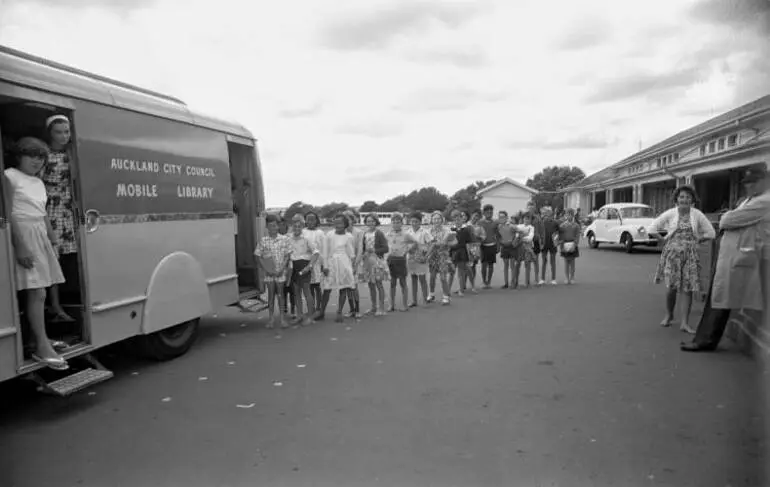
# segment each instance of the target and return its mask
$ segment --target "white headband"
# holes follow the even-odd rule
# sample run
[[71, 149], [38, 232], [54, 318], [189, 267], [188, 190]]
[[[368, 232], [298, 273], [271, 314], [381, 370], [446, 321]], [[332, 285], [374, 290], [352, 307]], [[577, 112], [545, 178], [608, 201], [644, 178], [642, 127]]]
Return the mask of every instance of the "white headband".
[[59, 121], [63, 121], [69, 123], [69, 119], [65, 116], [60, 114], [56, 115], [54, 115], [46, 119], [46, 128], [48, 129], [54, 122]]

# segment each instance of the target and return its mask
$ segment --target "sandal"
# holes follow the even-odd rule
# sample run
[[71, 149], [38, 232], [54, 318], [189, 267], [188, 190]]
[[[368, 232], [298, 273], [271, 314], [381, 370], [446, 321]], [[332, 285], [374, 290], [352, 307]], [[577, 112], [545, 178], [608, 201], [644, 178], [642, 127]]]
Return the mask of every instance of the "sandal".
[[68, 363], [61, 357], [57, 356], [57, 357], [42, 358], [36, 354], [32, 354], [31, 357], [33, 360], [54, 370], [64, 371], [68, 369], [69, 367]]
[[65, 350], [69, 348], [69, 344], [63, 341], [57, 340], [50, 340], [51, 345], [54, 350], [57, 351]]
[[76, 320], [64, 312], [63, 311], [59, 313], [55, 313], [51, 321], [52, 324], [69, 323], [74, 323]]

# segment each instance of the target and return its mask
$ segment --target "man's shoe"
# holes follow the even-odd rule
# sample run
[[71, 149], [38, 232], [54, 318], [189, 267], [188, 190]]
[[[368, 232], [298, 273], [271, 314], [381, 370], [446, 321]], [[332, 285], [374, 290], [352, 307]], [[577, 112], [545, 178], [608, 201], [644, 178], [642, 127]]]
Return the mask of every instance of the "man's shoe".
[[691, 342], [688, 343], [684, 342], [680, 344], [680, 350], [688, 352], [710, 352], [714, 351], [717, 347], [699, 344]]

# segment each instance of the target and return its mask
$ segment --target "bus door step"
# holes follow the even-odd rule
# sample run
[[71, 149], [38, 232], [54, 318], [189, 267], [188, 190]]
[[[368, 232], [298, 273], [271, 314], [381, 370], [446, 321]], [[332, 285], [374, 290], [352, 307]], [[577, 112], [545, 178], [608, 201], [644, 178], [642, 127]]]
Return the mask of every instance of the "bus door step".
[[104, 368], [97, 360], [88, 354], [77, 358], [86, 360], [90, 366], [61, 378], [48, 382], [37, 373], [32, 373], [30, 378], [38, 385], [38, 390], [44, 393], [61, 397], [69, 396], [88, 387], [98, 383], [106, 381], [114, 376], [113, 372]]

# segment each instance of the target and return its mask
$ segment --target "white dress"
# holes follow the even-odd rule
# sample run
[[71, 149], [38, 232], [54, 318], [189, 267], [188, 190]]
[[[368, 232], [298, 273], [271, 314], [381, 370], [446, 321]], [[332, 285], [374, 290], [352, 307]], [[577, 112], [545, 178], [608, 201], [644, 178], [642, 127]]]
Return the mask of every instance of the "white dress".
[[323, 262], [324, 246], [326, 238], [326, 233], [322, 230], [317, 228], [312, 230], [306, 228], [303, 231], [305, 237], [315, 248], [319, 250], [320, 255], [311, 271], [311, 284], [317, 284], [322, 282], [322, 274], [321, 270]]
[[35, 176], [30, 176], [14, 168], [9, 168], [4, 172], [13, 190], [13, 196], [11, 218], [14, 223], [13, 229], [19, 232], [15, 237], [22, 241], [34, 259], [33, 267], [29, 269], [23, 268], [17, 261], [15, 266], [16, 286], [18, 290], [47, 288], [55, 284], [62, 284], [65, 280], [58, 259], [58, 255], [49, 239], [45, 218], [47, 214], [46, 210], [47, 194], [43, 181]]
[[324, 290], [337, 290], [347, 288], [355, 288], [357, 284], [353, 270], [353, 262], [355, 258], [354, 237], [349, 232], [341, 235], [333, 231], [327, 234], [323, 248], [323, 254], [324, 265], [328, 270], [328, 275], [324, 277], [322, 284]]

